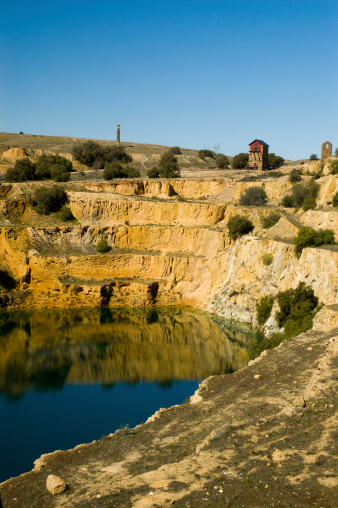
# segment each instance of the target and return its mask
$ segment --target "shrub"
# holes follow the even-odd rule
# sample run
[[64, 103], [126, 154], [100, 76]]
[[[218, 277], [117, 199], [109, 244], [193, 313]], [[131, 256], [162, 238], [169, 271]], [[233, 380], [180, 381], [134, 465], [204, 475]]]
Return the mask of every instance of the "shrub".
[[66, 182], [70, 180], [70, 173], [66, 171], [63, 165], [57, 163], [50, 166], [50, 175], [53, 180], [57, 182]]
[[332, 202], [332, 203], [334, 207], [338, 207], [338, 192], [337, 191], [333, 197]]
[[75, 159], [84, 164], [95, 169], [100, 169], [110, 163], [117, 161], [128, 163], [132, 161], [132, 158], [126, 153], [124, 148], [120, 145], [106, 146], [101, 145], [98, 143], [89, 140], [83, 143], [79, 143], [73, 146], [72, 153]]
[[273, 255], [271, 254], [263, 254], [261, 258], [264, 265], [267, 266], [271, 265], [273, 261]]
[[175, 155], [181, 155], [182, 152], [181, 151], [180, 147], [176, 146], [172, 147], [168, 150], [168, 151]]
[[127, 178], [135, 178], [140, 177], [140, 171], [135, 168], [131, 166], [128, 165], [124, 167], [124, 171], [126, 172], [127, 176]]
[[318, 155], [316, 154], [311, 154], [310, 156], [310, 160], [318, 160]]
[[248, 352], [248, 356], [250, 360], [252, 360], [259, 356], [263, 351], [268, 349], [272, 349], [276, 347], [282, 343], [287, 337], [283, 334], [277, 333], [273, 334], [269, 337], [265, 337], [263, 333], [259, 331], [257, 331], [254, 337], [254, 339], [249, 348]]
[[175, 154], [169, 151], [163, 153], [160, 160], [160, 167], [168, 162], [177, 162], [177, 158], [176, 158]]
[[107, 164], [104, 170], [103, 175], [104, 179], [109, 180], [113, 179], [114, 178], [126, 178], [127, 174], [126, 173], [118, 162]]
[[205, 160], [206, 157], [214, 158], [215, 155], [213, 151], [207, 149], [203, 149], [198, 151], [198, 157], [204, 160]]
[[299, 172], [295, 169], [293, 169], [290, 174], [289, 177], [289, 181], [292, 183], [296, 183], [302, 180], [302, 179]]
[[279, 220], [281, 216], [278, 212], [273, 211], [267, 216], [262, 218], [262, 225], [264, 229], [267, 229], [273, 227]]
[[269, 167], [275, 169], [281, 167], [284, 163], [284, 158], [280, 157], [282, 156], [277, 156], [273, 153], [269, 153], [268, 156]]
[[[313, 324], [313, 320], [318, 304], [318, 300], [311, 287], [307, 287], [304, 283], [299, 283], [297, 288], [277, 293], [277, 299], [280, 309], [276, 314], [276, 318], [279, 326], [284, 328], [284, 333], [277, 333], [273, 334], [269, 337], [265, 337], [261, 331], [256, 332], [254, 339], [249, 348], [248, 354], [250, 359], [253, 359], [260, 355], [262, 351], [276, 347], [285, 340], [305, 332], [311, 328]], [[268, 312], [268, 305], [262, 305], [263, 311], [267, 306], [266, 314], [261, 317], [262, 322]]]
[[267, 201], [267, 196], [264, 190], [260, 187], [250, 187], [245, 190], [245, 191], [240, 197], [239, 202], [241, 205], [245, 205], [260, 206], [265, 205]]
[[[39, 179], [47, 179], [51, 177], [55, 180], [51, 174], [51, 168], [56, 165], [59, 167], [58, 174], [67, 173], [73, 171], [73, 166], [72, 162], [64, 157], [58, 155], [54, 155], [42, 154], [38, 159], [37, 163], [36, 174]], [[66, 181], [65, 179], [61, 181]]]
[[282, 206], [289, 207], [298, 207], [302, 206], [306, 198], [309, 197], [316, 198], [318, 194], [320, 187], [314, 180], [311, 180], [305, 184], [297, 184], [293, 187], [291, 195], [284, 196], [281, 202]]
[[69, 207], [65, 205], [63, 205], [60, 210], [59, 212], [59, 216], [62, 221], [65, 222], [73, 220], [75, 220], [75, 218], [72, 213]]
[[233, 157], [232, 163], [232, 167], [235, 169], [242, 169], [248, 166], [249, 159], [249, 155], [246, 153], [239, 153]]
[[316, 207], [316, 199], [313, 197], [310, 196], [306, 197], [303, 203], [303, 210], [306, 211], [310, 209], [315, 209]]
[[312, 322], [315, 310], [318, 304], [318, 299], [314, 294], [314, 290], [310, 287], [306, 286], [304, 282], [298, 284], [297, 289], [291, 289], [277, 294], [277, 299], [280, 310], [276, 312], [276, 318], [279, 326], [284, 327], [284, 331], [287, 337], [297, 335], [306, 331], [312, 327]]
[[228, 220], [227, 226], [229, 230], [229, 234], [232, 240], [236, 240], [246, 234], [250, 233], [254, 228], [254, 227], [251, 221], [247, 219], [244, 216], [236, 215], [234, 217], [230, 218], [229, 222]]
[[279, 178], [285, 175], [284, 174], [284, 173], [280, 171], [270, 171], [265, 175], [263, 176], [267, 178], [268, 178], [268, 177]]
[[14, 168], [10, 168], [6, 171], [5, 176], [5, 181], [10, 182], [19, 182], [37, 180], [36, 169], [36, 164], [32, 162], [28, 159], [20, 159], [16, 161]]
[[335, 243], [334, 238], [334, 231], [330, 229], [320, 229], [317, 231], [312, 228], [307, 226], [304, 226], [299, 229], [297, 236], [294, 238], [293, 242], [295, 246], [294, 251], [297, 258], [299, 258], [301, 254], [303, 249], [307, 247], [318, 247], [322, 245], [331, 245]]
[[281, 203], [281, 205], [285, 207], [293, 207], [293, 200], [292, 195], [286, 195], [282, 198]]
[[156, 167], [152, 167], [147, 173], [148, 177], [151, 178], [159, 178], [160, 174], [159, 169]]
[[260, 300], [256, 305], [257, 317], [258, 324], [262, 326], [267, 320], [270, 316], [274, 301], [274, 298], [271, 296], [263, 296]]
[[96, 251], [99, 253], [106, 253], [111, 250], [111, 248], [108, 244], [107, 240], [104, 238], [98, 242], [98, 243], [96, 247]]
[[337, 174], [338, 174], [338, 160], [334, 160], [332, 161], [331, 162], [329, 167], [330, 169], [330, 173], [334, 175]]
[[223, 155], [216, 157], [216, 165], [219, 169], [223, 169], [227, 168], [229, 164], [229, 160], [227, 156]]
[[67, 199], [67, 195], [65, 191], [60, 186], [53, 185], [53, 188], [41, 187], [36, 189], [33, 200], [33, 203], [35, 211], [40, 214], [47, 215], [53, 212], [56, 212], [60, 210], [62, 206], [66, 203]]
[[180, 177], [180, 171], [177, 163], [175, 162], [167, 162], [163, 164], [162, 164], [159, 169], [159, 173], [161, 178], [176, 178]]

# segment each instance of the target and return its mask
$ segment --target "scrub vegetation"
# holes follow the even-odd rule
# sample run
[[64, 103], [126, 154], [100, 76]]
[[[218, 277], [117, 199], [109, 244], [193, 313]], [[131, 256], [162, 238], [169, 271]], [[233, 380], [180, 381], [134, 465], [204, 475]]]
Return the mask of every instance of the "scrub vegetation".
[[290, 289], [286, 291], [278, 293], [275, 298], [268, 296], [262, 297], [256, 306], [258, 324], [262, 326], [270, 316], [274, 301], [277, 300], [279, 308], [275, 316], [278, 325], [281, 329], [281, 333], [274, 333], [267, 338], [260, 329], [256, 334], [253, 341], [249, 349], [249, 358], [253, 359], [260, 355], [265, 349], [271, 349], [277, 346], [285, 340], [289, 339], [307, 331], [313, 327], [313, 319], [318, 309], [318, 298], [315, 296], [312, 288], [307, 286], [302, 282], [294, 289]]
[[236, 215], [230, 219], [227, 224], [227, 226], [229, 230], [229, 234], [232, 240], [236, 240], [244, 235], [245, 235], [253, 231], [254, 227], [251, 221], [240, 215]]
[[324, 245], [330, 245], [335, 244], [334, 235], [334, 231], [330, 229], [320, 229], [317, 231], [309, 226], [304, 226], [299, 229], [297, 236], [294, 239], [294, 251], [297, 258], [301, 257], [302, 250], [307, 247], [318, 247]]

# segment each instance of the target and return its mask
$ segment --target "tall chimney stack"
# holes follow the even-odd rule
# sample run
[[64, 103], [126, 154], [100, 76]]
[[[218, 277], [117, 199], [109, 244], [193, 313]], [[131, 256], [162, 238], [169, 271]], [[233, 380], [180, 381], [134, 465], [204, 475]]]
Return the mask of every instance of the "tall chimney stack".
[[120, 144], [120, 124], [118, 124], [117, 127], [117, 144]]

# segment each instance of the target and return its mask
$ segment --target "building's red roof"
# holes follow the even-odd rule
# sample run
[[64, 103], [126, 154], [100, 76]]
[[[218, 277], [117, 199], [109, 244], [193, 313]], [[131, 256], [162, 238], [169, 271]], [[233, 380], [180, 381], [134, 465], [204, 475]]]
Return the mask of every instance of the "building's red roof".
[[261, 140], [257, 139], [256, 139], [250, 143], [249, 142], [249, 146], [256, 142], [256, 141], [263, 145], [268, 146], [269, 146], [268, 144]]

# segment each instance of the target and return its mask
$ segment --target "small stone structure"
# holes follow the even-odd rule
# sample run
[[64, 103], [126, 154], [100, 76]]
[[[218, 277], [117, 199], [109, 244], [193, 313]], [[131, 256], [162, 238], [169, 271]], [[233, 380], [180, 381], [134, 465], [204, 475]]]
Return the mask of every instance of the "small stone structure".
[[120, 124], [118, 124], [117, 127], [117, 144], [120, 144]]
[[255, 169], [264, 170], [269, 169], [269, 165], [268, 156], [269, 145], [265, 143], [265, 142], [261, 140], [256, 139], [249, 144], [249, 162], [248, 167], [251, 169]]
[[327, 141], [323, 143], [321, 147], [321, 158], [324, 159], [328, 158], [328, 157], [332, 156], [332, 143], [328, 141]]

